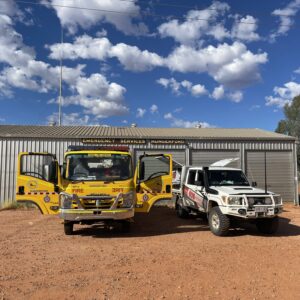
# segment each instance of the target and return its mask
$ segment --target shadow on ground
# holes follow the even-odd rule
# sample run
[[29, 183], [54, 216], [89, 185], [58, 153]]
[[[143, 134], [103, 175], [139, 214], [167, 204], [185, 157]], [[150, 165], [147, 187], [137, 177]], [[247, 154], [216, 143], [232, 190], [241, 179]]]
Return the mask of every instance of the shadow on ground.
[[[135, 220], [131, 227], [130, 233], [122, 233], [119, 229], [110, 230], [97, 225], [88, 226], [86, 227], [76, 226], [74, 234], [84, 236], [91, 236], [96, 238], [137, 237], [141, 237], [165, 235], [181, 233], [194, 232], [209, 231], [208, 223], [206, 219], [202, 219], [193, 215], [187, 219], [181, 219], [177, 217], [173, 208], [165, 207], [153, 207], [150, 213], [137, 213], [135, 216]], [[247, 222], [240, 223], [230, 230], [228, 235], [229, 237], [251, 235], [255, 236], [278, 237], [296, 236], [300, 235], [300, 227], [291, 223], [290, 219], [281, 217], [280, 220], [279, 229], [277, 233], [272, 235], [264, 235], [258, 232], [255, 225]]]

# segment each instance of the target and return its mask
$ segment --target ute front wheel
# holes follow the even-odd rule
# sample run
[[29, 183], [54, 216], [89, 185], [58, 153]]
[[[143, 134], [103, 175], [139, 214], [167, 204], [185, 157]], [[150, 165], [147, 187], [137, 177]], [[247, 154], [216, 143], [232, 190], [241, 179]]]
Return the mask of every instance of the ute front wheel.
[[256, 226], [259, 232], [265, 234], [274, 234], [278, 229], [279, 223], [279, 221], [278, 217], [273, 217], [275, 218], [261, 219], [257, 219], [256, 224]]
[[223, 236], [227, 235], [230, 225], [230, 221], [228, 217], [222, 213], [219, 207], [217, 206], [216, 206], [212, 208], [209, 213], [209, 226], [212, 233], [218, 236]]
[[72, 235], [73, 233], [73, 225], [75, 225], [71, 222], [65, 222], [64, 225], [64, 231], [65, 235]]

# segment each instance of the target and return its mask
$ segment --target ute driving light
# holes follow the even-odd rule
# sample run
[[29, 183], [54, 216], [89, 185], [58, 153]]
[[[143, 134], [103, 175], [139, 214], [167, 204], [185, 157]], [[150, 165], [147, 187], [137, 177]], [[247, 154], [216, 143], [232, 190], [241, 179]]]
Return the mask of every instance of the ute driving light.
[[271, 197], [266, 197], [265, 200], [265, 205], [271, 205], [272, 204], [272, 200]]
[[229, 196], [227, 199], [227, 204], [230, 205], [243, 205], [243, 197], [239, 196]]
[[73, 196], [73, 195], [66, 193], [62, 192], [64, 193], [60, 193], [59, 198], [60, 207], [63, 209], [67, 209], [72, 208]]
[[132, 192], [128, 192], [130, 193], [123, 194], [123, 202], [121, 206], [123, 208], [131, 208], [133, 206], [134, 200], [134, 193]]
[[275, 196], [273, 196], [273, 197], [275, 204], [282, 204], [282, 200], [281, 196], [277, 195]]

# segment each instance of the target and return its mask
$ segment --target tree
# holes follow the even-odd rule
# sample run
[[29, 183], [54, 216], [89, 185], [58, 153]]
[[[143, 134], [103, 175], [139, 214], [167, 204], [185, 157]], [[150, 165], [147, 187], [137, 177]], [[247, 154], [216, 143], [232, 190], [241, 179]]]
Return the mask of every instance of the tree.
[[299, 138], [300, 138], [300, 95], [293, 99], [291, 104], [286, 104], [284, 107], [285, 120], [280, 120], [277, 127], [275, 131], [278, 133], [286, 134], [292, 136]]

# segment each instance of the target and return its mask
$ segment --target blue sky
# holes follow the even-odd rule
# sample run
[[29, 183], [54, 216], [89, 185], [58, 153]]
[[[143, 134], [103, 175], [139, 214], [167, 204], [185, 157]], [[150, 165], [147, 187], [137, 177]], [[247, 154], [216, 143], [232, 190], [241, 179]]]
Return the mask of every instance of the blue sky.
[[[283, 106], [300, 93], [300, 24], [299, 20], [300, 0], [278, 1], [206, 1], [160, 0], [146, 1], [124, 0], [56, 0], [28, 1], [0, 0], [0, 124], [23, 124], [44, 125], [57, 120], [60, 70], [60, 58], [63, 58], [63, 125], [95, 125], [128, 126], [135, 122], [141, 127], [194, 127], [199, 123], [204, 127], [247, 128], [259, 128], [273, 131], [283, 116]], [[61, 43], [61, 27], [63, 31], [63, 43]]]

